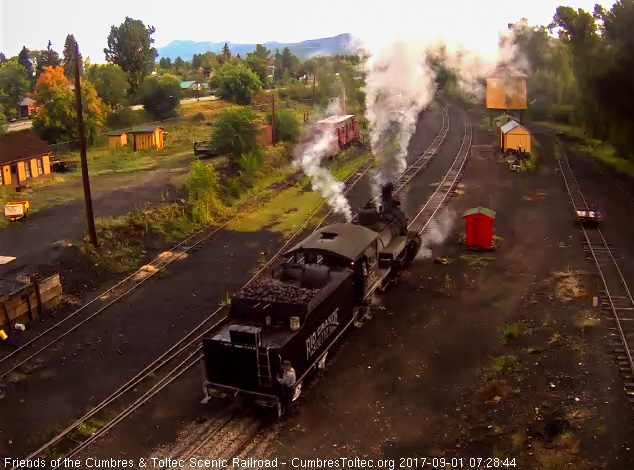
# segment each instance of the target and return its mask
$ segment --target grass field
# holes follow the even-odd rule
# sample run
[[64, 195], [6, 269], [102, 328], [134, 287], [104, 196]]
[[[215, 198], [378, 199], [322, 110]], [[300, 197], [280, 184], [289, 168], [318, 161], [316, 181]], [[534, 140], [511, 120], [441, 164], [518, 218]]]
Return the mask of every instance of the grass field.
[[563, 124], [547, 122], [535, 122], [534, 124], [553, 129], [561, 132], [571, 137], [582, 139], [584, 143], [576, 146], [577, 150], [611, 168], [618, 172], [634, 177], [634, 162], [624, 158], [617, 156], [615, 149], [608, 143], [589, 137], [582, 128]]

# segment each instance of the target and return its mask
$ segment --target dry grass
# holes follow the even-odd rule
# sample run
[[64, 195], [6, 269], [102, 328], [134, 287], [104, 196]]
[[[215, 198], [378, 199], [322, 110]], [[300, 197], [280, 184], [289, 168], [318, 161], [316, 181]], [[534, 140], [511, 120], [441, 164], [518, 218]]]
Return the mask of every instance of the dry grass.
[[512, 387], [507, 384], [505, 380], [499, 380], [495, 379], [489, 381], [479, 389], [479, 393], [481, 398], [486, 402], [492, 403], [496, 403], [506, 398], [512, 391]]
[[584, 311], [580, 316], [575, 323], [578, 328], [583, 332], [585, 332], [599, 325], [601, 321], [600, 319], [593, 315], [593, 313], [589, 311]]
[[570, 468], [586, 468], [582, 466], [578, 466], [577, 454], [579, 453], [579, 441], [572, 432], [565, 432], [557, 437], [550, 446], [536, 446], [535, 453], [536, 458], [542, 470], [562, 470]]
[[449, 297], [453, 294], [452, 293], [455, 288], [455, 284], [454, 282], [448, 274], [446, 274], [445, 277], [442, 287], [439, 290], [440, 293], [448, 297]]
[[568, 267], [562, 271], [555, 271], [551, 279], [555, 281], [555, 297], [562, 302], [567, 302], [585, 297], [587, 296], [587, 292], [580, 279], [580, 271]]
[[490, 262], [495, 260], [495, 256], [487, 256], [476, 254], [461, 254], [460, 259], [467, 262], [468, 266], [475, 267], [484, 267], [488, 266]]
[[495, 375], [506, 375], [515, 373], [519, 371], [519, 365], [516, 357], [511, 355], [504, 355], [492, 359], [491, 370]]
[[533, 195], [524, 195], [521, 200], [528, 201], [536, 201], [544, 199], [545, 193], [545, 191], [541, 190], [537, 190], [535, 194]]

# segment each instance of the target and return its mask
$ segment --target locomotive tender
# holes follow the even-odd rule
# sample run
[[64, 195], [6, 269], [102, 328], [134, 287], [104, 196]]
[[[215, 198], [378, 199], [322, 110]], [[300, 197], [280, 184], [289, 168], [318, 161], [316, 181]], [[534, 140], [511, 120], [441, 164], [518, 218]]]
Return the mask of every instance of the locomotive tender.
[[393, 280], [397, 272], [414, 258], [420, 247], [421, 241], [418, 233], [407, 231], [407, 219], [399, 207], [400, 203], [392, 197], [392, 184], [383, 189], [381, 206], [377, 209], [372, 201], [359, 211], [357, 223], [324, 226], [285, 253], [288, 260], [274, 276], [257, 280], [233, 297], [229, 316], [203, 340], [205, 403], [215, 391], [238, 396], [262, 406], [276, 408], [280, 416], [284, 406], [282, 387], [275, 378], [282, 370], [282, 362], [289, 360], [296, 372], [296, 385], [301, 386], [302, 381], [316, 366], [323, 365], [328, 350], [347, 329], [361, 319], [372, 295]]

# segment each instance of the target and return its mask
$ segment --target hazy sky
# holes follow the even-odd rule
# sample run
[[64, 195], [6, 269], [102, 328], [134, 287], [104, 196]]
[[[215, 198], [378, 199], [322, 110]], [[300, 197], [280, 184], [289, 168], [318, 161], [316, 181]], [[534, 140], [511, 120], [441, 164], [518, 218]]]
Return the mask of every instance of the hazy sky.
[[[155, 27], [155, 46], [159, 47], [177, 39], [220, 42], [253, 43], [270, 41], [289, 42], [332, 36], [347, 31], [372, 42], [381, 42], [392, 35], [405, 33], [420, 36], [439, 36], [463, 42], [473, 48], [484, 51], [496, 47], [498, 30], [506, 29], [508, 23], [526, 16], [531, 24], [546, 24], [550, 22], [557, 6], [563, 4], [592, 11], [595, 0], [530, 0], [526, 2], [491, 0], [432, 0], [346, 1], [319, 0], [306, 2], [295, 0], [242, 1], [192, 0], [183, 1], [145, 0], [72, 1], [68, 0], [0, 0], [0, 50], [8, 57], [16, 55], [24, 44], [31, 49], [44, 49], [50, 39], [54, 49], [61, 53], [66, 34], [74, 33], [84, 57], [89, 56], [93, 63], [104, 62], [103, 50], [111, 25], [119, 25], [127, 15]], [[598, 2], [610, 7], [614, 1]]]

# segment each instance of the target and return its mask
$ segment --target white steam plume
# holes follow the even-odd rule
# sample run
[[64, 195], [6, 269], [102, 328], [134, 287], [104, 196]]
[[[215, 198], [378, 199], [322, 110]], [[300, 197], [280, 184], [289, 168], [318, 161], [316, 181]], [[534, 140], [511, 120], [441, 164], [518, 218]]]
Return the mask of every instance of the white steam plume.
[[431, 230], [423, 234], [419, 251], [416, 258], [418, 260], [431, 258], [432, 254], [431, 247], [439, 245], [443, 243], [449, 235], [456, 219], [456, 213], [452, 210], [445, 209], [436, 219], [437, 225]]
[[349, 203], [344, 195], [344, 189], [345, 185], [341, 182], [337, 181], [329, 171], [321, 166], [322, 160], [331, 153], [335, 140], [335, 135], [331, 132], [317, 132], [309, 142], [297, 148], [293, 164], [294, 168], [301, 168], [306, 175], [310, 177], [313, 189], [319, 192], [327, 201], [334, 213], [343, 214], [348, 222], [352, 220], [352, 212]]
[[373, 197], [377, 197], [383, 184], [394, 180], [407, 167], [407, 150], [410, 138], [415, 131], [418, 113], [433, 100], [435, 89], [434, 77], [425, 60], [425, 51], [421, 43], [411, 39], [399, 37], [371, 55], [367, 63], [366, 70], [366, 117], [370, 124], [370, 145], [379, 165], [375, 175], [373, 187]]

